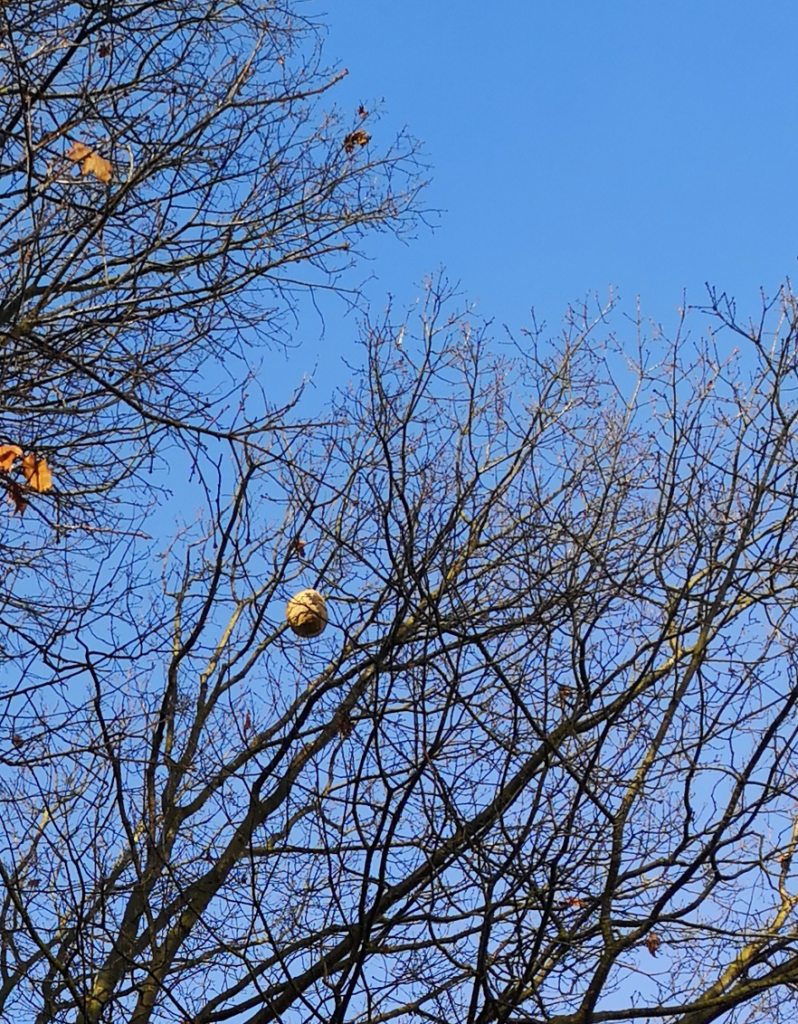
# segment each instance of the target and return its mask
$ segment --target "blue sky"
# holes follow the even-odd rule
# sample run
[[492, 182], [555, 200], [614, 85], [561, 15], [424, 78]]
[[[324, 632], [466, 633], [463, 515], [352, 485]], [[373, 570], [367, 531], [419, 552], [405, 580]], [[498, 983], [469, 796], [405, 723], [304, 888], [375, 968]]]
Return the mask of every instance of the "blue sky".
[[[310, 4], [328, 23], [327, 55], [351, 72], [335, 96], [343, 107], [383, 102], [383, 118], [374, 130], [376, 144], [406, 124], [424, 143], [433, 179], [426, 199], [441, 212], [436, 232], [423, 231], [407, 248], [390, 238], [370, 240], [371, 300], [379, 306], [390, 291], [400, 305], [412, 302], [423, 274], [443, 266], [485, 317], [518, 330], [533, 307], [555, 335], [565, 306], [593, 291], [604, 297], [612, 285], [630, 313], [639, 294], [644, 314], [673, 329], [684, 288], [689, 302], [704, 302], [706, 280], [738, 297], [741, 310], [755, 312], [760, 286], [772, 293], [786, 276], [798, 277], [798, 146], [796, 142], [798, 3], [781, 0], [753, 4], [745, 0], [548, 0], [443, 3], [438, 0], [336, 0], [335, 5]], [[329, 356], [351, 345], [351, 329], [333, 330], [328, 322], [324, 346]], [[311, 330], [304, 355], [320, 350]]]

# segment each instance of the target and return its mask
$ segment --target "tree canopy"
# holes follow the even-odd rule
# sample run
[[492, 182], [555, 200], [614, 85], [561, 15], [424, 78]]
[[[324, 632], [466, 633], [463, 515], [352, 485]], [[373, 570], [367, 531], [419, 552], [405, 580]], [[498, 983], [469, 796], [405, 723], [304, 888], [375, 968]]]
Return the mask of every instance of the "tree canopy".
[[[677, 335], [613, 332], [612, 307], [569, 311], [561, 333], [497, 337], [436, 277], [412, 314], [395, 305], [378, 318], [363, 312], [349, 380], [319, 415], [305, 416], [301, 395], [276, 403], [256, 362], [280, 340], [303, 289], [354, 293], [358, 246], [370, 230], [410, 228], [420, 209], [417, 153], [409, 137], [379, 149], [370, 111], [335, 112], [317, 30], [300, 2], [159, 0], [7, 2], [2, 18], [0, 261], [0, 484], [4, 490], [0, 718], [0, 1018], [34, 1024], [348, 1022], [583, 1024], [642, 1021], [696, 1024], [790, 1020], [798, 978], [796, 842], [798, 483], [798, 306], [787, 287], [749, 323], [723, 295], [686, 314]], [[317, 618], [302, 626], [286, 604], [299, 600]]]
[[[302, 4], [133, 0], [74, 3], [39, 1], [3, 4], [0, 14], [4, 67], [0, 98], [2, 211], [0, 217], [1, 433], [56, 471], [58, 486], [46, 501], [30, 501], [23, 529], [6, 533], [6, 595], [18, 595], [14, 569], [22, 563], [48, 574], [52, 605], [24, 606], [23, 619], [39, 618], [42, 644], [71, 628], [61, 610], [85, 605], [72, 570], [62, 557], [119, 557], [119, 536], [133, 536], [159, 497], [152, 466], [174, 459], [178, 448], [195, 467], [220, 441], [236, 449], [261, 446], [264, 430], [282, 419], [269, 395], [259, 389], [253, 349], [287, 337], [295, 298], [301, 290], [354, 288], [357, 278], [342, 279], [366, 233], [379, 229], [401, 231], [412, 226], [420, 182], [413, 141], [403, 136], [384, 149], [351, 143], [353, 131], [368, 144], [369, 112], [325, 110], [326, 95], [343, 74], [322, 64], [319, 30], [302, 16]], [[6, 634], [25, 632], [7, 597]]]

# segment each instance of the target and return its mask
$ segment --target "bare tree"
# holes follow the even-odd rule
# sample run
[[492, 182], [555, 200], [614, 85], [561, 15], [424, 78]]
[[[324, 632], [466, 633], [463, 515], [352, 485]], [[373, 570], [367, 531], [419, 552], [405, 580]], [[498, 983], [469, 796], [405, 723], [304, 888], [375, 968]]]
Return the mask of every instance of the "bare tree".
[[[136, 613], [101, 630], [88, 621], [63, 649], [52, 685], [10, 700], [3, 725], [0, 1004], [4, 1020], [51, 1022], [451, 1021], [578, 1024], [608, 1021], [730, 1022], [791, 1020], [798, 973], [795, 774], [798, 757], [796, 602], [798, 308], [787, 292], [744, 327], [724, 300], [713, 301], [702, 341], [681, 332], [623, 346], [607, 328], [608, 311], [570, 317], [562, 336], [547, 344], [536, 332], [497, 346], [470, 315], [453, 316], [443, 288], [432, 287], [418, 323], [392, 315], [363, 327], [362, 367], [315, 426], [288, 412], [269, 446], [238, 449], [236, 487], [179, 537], [165, 558], [161, 594], [139, 599], [132, 565], [124, 582]], [[309, 586], [325, 597], [330, 622], [321, 636], [298, 638], [285, 623], [286, 599]]]
[[[371, 115], [363, 109], [345, 115], [330, 107], [329, 91], [345, 73], [327, 70], [322, 60], [319, 29], [304, 17], [302, 3], [163, 0], [10, 1], [0, 6], [0, 442], [15, 447], [53, 472], [53, 488], [30, 488], [19, 461], [1, 464], [0, 493], [16, 506], [17, 518], [3, 517], [2, 625], [7, 654], [23, 657], [34, 632], [40, 648], [77, 627], [84, 610], [96, 614], [100, 593], [110, 593], [109, 609], [120, 596], [115, 588], [76, 569], [83, 559], [102, 560], [115, 575], [120, 560], [138, 563], [146, 520], [162, 500], [165, 466], [178, 460], [213, 489], [220, 446], [260, 446], [282, 414], [259, 380], [258, 346], [288, 341], [299, 293], [323, 289], [351, 294], [359, 282], [349, 274], [361, 239], [372, 230], [408, 230], [414, 221], [419, 180], [413, 141], [401, 136], [392, 146], [370, 144]], [[30, 577], [42, 582], [31, 601]]]
[[[368, 111], [330, 112], [326, 95], [338, 78], [323, 65], [317, 31], [298, 2], [195, 0], [9, 0], [0, 6], [3, 58], [0, 94], [0, 488], [12, 500], [3, 522], [0, 633], [0, 1018], [34, 1024], [451, 1021], [479, 1024], [791, 1021], [798, 975], [796, 583], [798, 512], [798, 305], [788, 289], [745, 325], [722, 296], [692, 314], [699, 333], [615, 340], [605, 311], [574, 313], [552, 343], [535, 331], [500, 346], [470, 314], [455, 315], [444, 285], [431, 285], [420, 318], [366, 322], [352, 382], [314, 422], [258, 385], [257, 345], [282, 341], [302, 291], [350, 289], [357, 244], [368, 230], [407, 228], [417, 210], [418, 169], [409, 139], [376, 152]], [[327, 629], [301, 638], [286, 624], [286, 600], [310, 587], [326, 602]], [[193, 504], [177, 533], [159, 504], [170, 486]]]

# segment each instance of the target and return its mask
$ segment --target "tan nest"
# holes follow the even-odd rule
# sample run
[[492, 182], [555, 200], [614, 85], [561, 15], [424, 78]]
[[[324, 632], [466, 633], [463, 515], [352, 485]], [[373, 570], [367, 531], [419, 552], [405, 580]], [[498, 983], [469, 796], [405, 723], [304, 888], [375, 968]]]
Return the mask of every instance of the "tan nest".
[[328, 621], [324, 597], [314, 589], [306, 589], [299, 592], [288, 601], [286, 608], [286, 618], [290, 627], [295, 634], [301, 637], [314, 637], [320, 635], [324, 630]]

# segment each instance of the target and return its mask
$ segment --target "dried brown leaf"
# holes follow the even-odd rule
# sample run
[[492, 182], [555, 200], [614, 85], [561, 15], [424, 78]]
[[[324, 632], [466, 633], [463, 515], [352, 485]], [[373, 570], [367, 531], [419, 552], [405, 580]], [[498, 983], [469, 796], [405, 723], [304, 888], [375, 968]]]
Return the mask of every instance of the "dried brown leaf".
[[344, 738], [348, 738], [354, 730], [355, 724], [348, 710], [344, 709], [339, 709], [336, 713], [335, 718], [335, 722], [338, 734]]
[[27, 506], [27, 502], [21, 487], [17, 482], [13, 481], [9, 485], [9, 499], [14, 506], [14, 511], [23, 514]]
[[367, 145], [370, 140], [370, 135], [362, 129], [356, 129], [345, 137], [343, 144], [345, 150], [349, 155], [354, 151], [357, 146], [361, 147]]
[[97, 179], [106, 184], [110, 182], [113, 172], [112, 164], [93, 150], [87, 144], [75, 141], [65, 155], [73, 162], [81, 162], [81, 175], [93, 174]]
[[106, 184], [110, 182], [113, 171], [111, 163], [97, 154], [92, 152], [82, 163], [81, 170], [83, 175], [92, 174], [99, 180]]
[[81, 161], [86, 157], [91, 154], [92, 151], [90, 147], [83, 143], [76, 141], [74, 141], [65, 156], [71, 161], [76, 163]]

